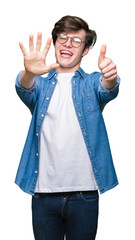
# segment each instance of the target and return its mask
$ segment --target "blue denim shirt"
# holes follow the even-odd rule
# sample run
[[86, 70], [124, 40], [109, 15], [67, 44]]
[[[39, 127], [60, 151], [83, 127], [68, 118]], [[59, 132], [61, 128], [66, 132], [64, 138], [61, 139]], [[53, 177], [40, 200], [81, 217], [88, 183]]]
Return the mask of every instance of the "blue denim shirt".
[[[116, 97], [118, 93], [120, 79], [117, 76], [117, 84], [111, 89], [106, 89], [102, 83], [102, 74], [98, 72], [94, 72], [90, 74], [85, 73], [80, 67], [75, 73], [75, 74], [72, 78], [72, 97], [75, 110], [77, 117], [90, 159], [93, 169], [94, 174], [100, 193], [102, 193], [116, 186], [118, 182], [113, 162], [105, 125], [102, 114], [102, 111], [105, 105]], [[21, 71], [18, 75], [16, 81], [16, 89], [17, 93], [21, 99], [27, 106], [30, 110], [32, 114], [32, 118], [28, 133], [22, 154], [16, 177], [15, 182], [22, 190], [32, 195], [34, 194], [38, 174], [39, 158], [39, 141], [41, 125], [45, 116], [54, 90], [57, 83], [57, 72], [53, 69], [46, 78], [39, 76], [36, 77], [34, 86], [30, 89], [25, 89], [20, 83], [20, 77]]]

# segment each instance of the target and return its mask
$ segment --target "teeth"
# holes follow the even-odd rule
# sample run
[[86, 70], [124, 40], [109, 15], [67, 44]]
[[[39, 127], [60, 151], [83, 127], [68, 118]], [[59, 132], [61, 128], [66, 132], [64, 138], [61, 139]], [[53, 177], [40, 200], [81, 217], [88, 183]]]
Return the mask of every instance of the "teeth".
[[71, 53], [67, 51], [61, 51], [61, 54], [68, 54], [72, 56], [72, 53]]

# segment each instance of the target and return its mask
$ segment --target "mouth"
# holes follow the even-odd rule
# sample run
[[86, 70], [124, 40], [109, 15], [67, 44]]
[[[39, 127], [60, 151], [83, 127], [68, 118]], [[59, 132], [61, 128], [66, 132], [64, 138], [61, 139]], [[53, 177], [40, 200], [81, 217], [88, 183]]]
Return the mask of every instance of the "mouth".
[[73, 56], [73, 53], [67, 50], [61, 50], [60, 53], [61, 56], [67, 58], [69, 58]]

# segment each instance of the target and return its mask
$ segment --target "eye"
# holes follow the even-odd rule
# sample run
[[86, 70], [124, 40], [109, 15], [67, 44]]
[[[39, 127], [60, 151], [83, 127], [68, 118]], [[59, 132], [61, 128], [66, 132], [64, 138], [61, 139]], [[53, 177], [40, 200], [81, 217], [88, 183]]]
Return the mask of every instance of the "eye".
[[59, 37], [59, 39], [64, 40], [68, 39], [67, 38], [67, 35], [63, 34], [60, 34]]
[[76, 37], [74, 37], [73, 40], [75, 43], [81, 43], [81, 39], [80, 39]]

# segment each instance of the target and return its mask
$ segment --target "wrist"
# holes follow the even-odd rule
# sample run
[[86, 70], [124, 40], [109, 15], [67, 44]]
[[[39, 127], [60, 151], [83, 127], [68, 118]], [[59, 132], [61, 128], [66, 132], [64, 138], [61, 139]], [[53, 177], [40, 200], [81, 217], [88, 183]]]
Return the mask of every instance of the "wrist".
[[30, 72], [25, 69], [23, 73], [24, 73], [24, 74], [27, 78], [32, 79], [36, 77], [36, 75], [34, 73]]
[[33, 86], [35, 81], [35, 77], [36, 75], [32, 73], [25, 70], [24, 70], [21, 75], [20, 78], [20, 82], [23, 87], [28, 89], [32, 87]]
[[111, 80], [106, 80], [103, 76], [102, 83], [103, 84], [105, 88], [110, 89], [114, 87], [116, 85], [117, 81], [117, 76], [116, 78]]

